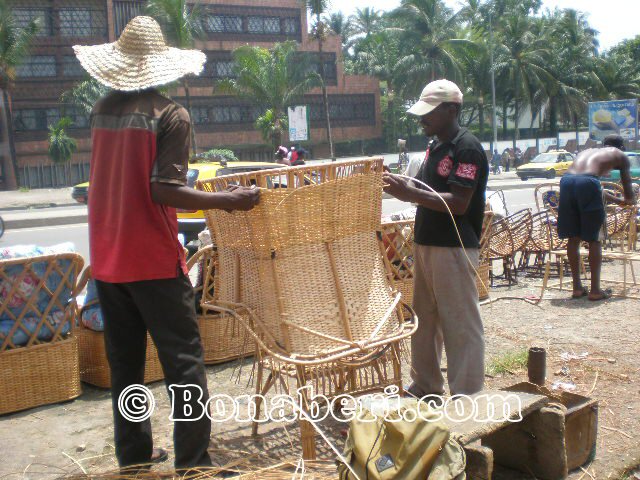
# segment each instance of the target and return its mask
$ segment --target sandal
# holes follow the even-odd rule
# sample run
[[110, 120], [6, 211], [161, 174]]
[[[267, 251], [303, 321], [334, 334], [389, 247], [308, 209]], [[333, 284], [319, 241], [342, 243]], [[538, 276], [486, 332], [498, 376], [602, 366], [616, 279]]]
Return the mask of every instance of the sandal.
[[577, 299], [582, 298], [586, 296], [588, 296], [589, 293], [587, 289], [583, 287], [582, 289], [582, 293], [579, 295], [572, 294], [571, 298], [573, 299]]
[[151, 460], [150, 458], [150, 463], [156, 464], [161, 463], [167, 460], [168, 458], [168, 453], [166, 450], [159, 448], [154, 448], [152, 451]]
[[606, 289], [602, 291], [602, 296], [597, 298], [591, 298], [589, 295], [589, 301], [597, 301], [606, 300], [612, 297], [612, 290], [610, 289]]

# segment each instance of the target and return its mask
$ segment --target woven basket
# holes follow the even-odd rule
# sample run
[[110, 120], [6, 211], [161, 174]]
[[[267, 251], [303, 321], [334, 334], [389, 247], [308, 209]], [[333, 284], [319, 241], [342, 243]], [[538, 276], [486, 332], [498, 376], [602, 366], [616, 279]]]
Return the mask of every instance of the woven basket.
[[212, 365], [226, 362], [244, 357], [253, 355], [255, 351], [255, 342], [238, 323], [234, 317], [227, 315], [212, 314], [210, 315], [198, 315], [198, 322], [204, 353], [204, 363], [208, 365]]
[[78, 343], [75, 337], [71, 337], [65, 340], [5, 351], [0, 354], [0, 415], [18, 411], [38, 406], [70, 400], [78, 397], [81, 393], [80, 376], [78, 360]]
[[[111, 376], [105, 348], [104, 337], [104, 332], [99, 332], [91, 330], [83, 326], [76, 327], [75, 334], [78, 340], [80, 356], [80, 377], [82, 381], [101, 388], [111, 388]], [[164, 376], [161, 365], [159, 361], [156, 348], [148, 333], [147, 334], [147, 345], [145, 369], [144, 383], [149, 383], [162, 380]]]
[[479, 300], [484, 300], [489, 298], [490, 278], [489, 274], [490, 272], [490, 265], [489, 260], [480, 264], [477, 269], [476, 282], [478, 293]]

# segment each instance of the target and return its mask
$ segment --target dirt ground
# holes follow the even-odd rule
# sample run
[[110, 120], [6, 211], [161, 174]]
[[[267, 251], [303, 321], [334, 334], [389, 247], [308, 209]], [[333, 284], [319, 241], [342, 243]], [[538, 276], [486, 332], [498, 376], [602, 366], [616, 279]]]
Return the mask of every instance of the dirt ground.
[[[569, 474], [572, 480], [622, 478], [625, 470], [640, 463], [640, 319], [638, 300], [614, 298], [603, 302], [592, 303], [585, 299], [569, 300], [570, 291], [548, 291], [538, 307], [521, 300], [501, 300], [481, 307], [485, 325], [488, 365], [492, 365], [514, 352], [521, 352], [533, 345], [546, 347], [547, 351], [547, 387], [558, 381], [575, 383], [575, 393], [595, 397], [599, 402], [597, 453], [593, 462]], [[110, 393], [83, 383], [83, 394], [75, 401], [43, 407], [0, 417], [0, 479], [44, 479], [84, 471], [92, 473], [114, 470], [116, 466], [114, 454]], [[262, 437], [254, 441], [247, 424], [214, 424], [210, 452], [223, 463], [237, 459], [267, 465], [299, 457], [298, 430], [295, 425], [284, 426], [271, 424], [261, 429]], [[251, 368], [251, 360], [247, 360], [239, 372], [237, 362], [207, 367], [210, 391], [236, 396], [254, 391], [247, 384]], [[172, 428], [168, 398], [163, 381], [149, 385], [157, 403], [152, 422], [156, 446], [172, 449]], [[491, 298], [538, 295], [540, 279], [520, 275], [518, 286], [493, 288]], [[526, 380], [526, 369], [515, 364], [508, 372], [487, 376], [486, 387], [499, 388]], [[342, 450], [344, 426], [326, 425], [329, 436], [338, 448]], [[494, 477], [507, 479], [534, 478], [526, 474], [500, 469]], [[607, 264], [604, 269], [604, 277], [621, 278], [622, 271], [619, 265]], [[320, 457], [334, 458], [329, 448], [325, 445], [319, 448]], [[579, 356], [588, 353], [580, 359], [562, 360], [563, 353]], [[156, 468], [166, 470], [172, 467], [172, 458]], [[408, 382], [408, 366], [404, 365], [404, 372]]]

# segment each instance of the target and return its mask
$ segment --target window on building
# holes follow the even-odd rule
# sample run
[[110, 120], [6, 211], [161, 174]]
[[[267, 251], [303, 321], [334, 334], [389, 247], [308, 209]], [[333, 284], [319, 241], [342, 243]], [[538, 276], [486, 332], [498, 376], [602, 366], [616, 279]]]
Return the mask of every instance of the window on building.
[[74, 7], [72, 8], [61, 8], [59, 11], [60, 31], [60, 35], [74, 37], [101, 36], [105, 34], [106, 19], [103, 11], [84, 7]]
[[204, 27], [205, 31], [212, 33], [219, 33], [223, 32], [230, 33], [243, 33], [242, 17], [238, 16], [220, 15], [206, 15], [203, 20]]
[[280, 34], [281, 32], [280, 17], [248, 16], [247, 27], [249, 33], [258, 34]]
[[114, 28], [116, 37], [119, 37], [130, 20], [139, 15], [143, 14], [145, 7], [145, 0], [132, 0], [122, 1], [114, 0], [113, 4], [114, 12]]
[[49, 55], [34, 55], [26, 58], [24, 62], [16, 68], [16, 77], [23, 78], [56, 77], [56, 61], [55, 56]]
[[283, 21], [283, 33], [289, 35], [294, 35], [300, 32], [300, 24], [298, 18], [284, 18]]
[[43, 131], [47, 130], [48, 126], [57, 123], [60, 118], [59, 110], [55, 108], [43, 109], [22, 109], [14, 111], [14, 124], [16, 131]]
[[70, 128], [73, 129], [85, 129], [90, 127], [90, 122], [89, 115], [85, 112], [81, 110], [76, 107], [64, 107], [63, 111], [63, 115], [70, 118], [73, 122]]
[[85, 77], [86, 73], [76, 56], [70, 55], [64, 55], [62, 65], [63, 75], [66, 77]]
[[209, 123], [209, 116], [208, 107], [196, 106], [191, 108], [191, 117], [195, 125], [201, 125]]
[[236, 76], [234, 70], [235, 63], [232, 61], [216, 61], [214, 64], [214, 76], [217, 78], [235, 78]]
[[51, 36], [52, 32], [51, 9], [43, 8], [13, 8], [12, 12], [16, 25], [20, 28], [26, 28], [32, 21], [36, 21], [38, 23], [39, 29], [36, 35], [39, 36]]

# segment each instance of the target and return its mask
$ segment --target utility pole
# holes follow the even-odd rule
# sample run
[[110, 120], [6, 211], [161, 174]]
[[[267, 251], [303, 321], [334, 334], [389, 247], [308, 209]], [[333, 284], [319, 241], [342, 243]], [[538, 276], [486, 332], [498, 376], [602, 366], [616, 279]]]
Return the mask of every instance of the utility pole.
[[492, 13], [489, 9], [489, 19], [490, 41], [490, 52], [491, 74], [492, 98], [492, 115], [493, 137], [493, 150], [498, 149], [497, 148], [497, 123], [496, 100], [495, 80], [494, 57], [493, 31], [492, 22]]

